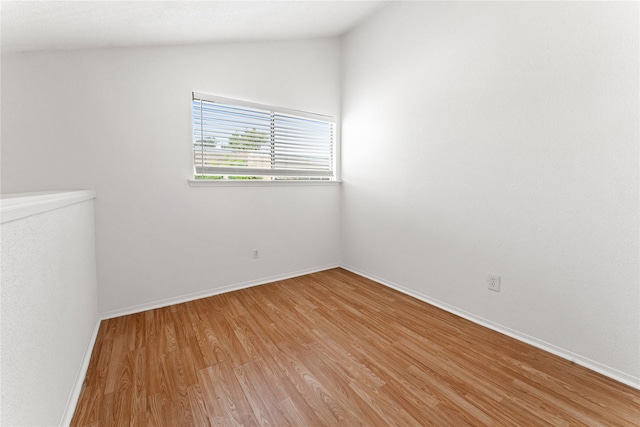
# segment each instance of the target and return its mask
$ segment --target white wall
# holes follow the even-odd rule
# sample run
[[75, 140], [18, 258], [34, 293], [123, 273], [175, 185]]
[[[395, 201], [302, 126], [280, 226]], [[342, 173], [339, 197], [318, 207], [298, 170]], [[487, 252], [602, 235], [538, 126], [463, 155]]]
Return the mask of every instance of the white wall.
[[45, 426], [62, 425], [63, 417], [71, 414], [80, 390], [77, 386], [81, 383], [91, 349], [92, 340], [98, 316], [95, 252], [94, 213], [93, 200], [87, 200], [79, 203], [4, 223], [0, 226], [1, 270], [2, 349], [1, 354], [2, 388], [2, 405], [1, 424], [5, 426]]
[[[116, 310], [235, 285], [339, 264], [339, 186], [222, 187], [192, 188], [186, 183], [192, 172], [190, 99], [192, 90], [330, 115], [339, 115], [340, 45], [337, 39], [289, 42], [253, 43], [161, 48], [142, 48], [5, 55], [2, 59], [2, 192], [60, 189], [87, 188], [96, 189], [96, 229], [100, 312]], [[252, 249], [260, 250], [260, 259], [252, 260]]]
[[[448, 306], [569, 356], [632, 383], [640, 384], [639, 205], [639, 89], [638, 3], [516, 2], [401, 2], [391, 4], [344, 38], [343, 121], [342, 264]], [[486, 290], [486, 273], [502, 275], [501, 293]]]

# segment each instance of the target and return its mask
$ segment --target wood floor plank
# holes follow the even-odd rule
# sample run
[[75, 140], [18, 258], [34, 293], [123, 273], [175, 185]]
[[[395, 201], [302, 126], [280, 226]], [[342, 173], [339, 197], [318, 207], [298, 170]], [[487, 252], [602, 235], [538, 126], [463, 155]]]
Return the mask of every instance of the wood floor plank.
[[239, 383], [253, 411], [253, 414], [259, 425], [280, 426], [287, 426], [291, 425], [288, 420], [284, 417], [281, 411], [278, 399], [276, 398], [277, 392], [271, 383], [268, 368], [261, 359], [256, 359], [234, 368], [234, 372]]
[[252, 425], [259, 425], [254, 415], [254, 411], [242, 390], [241, 386], [237, 379], [229, 361], [224, 361], [198, 372], [202, 387], [205, 404], [207, 408], [209, 417], [214, 425], [237, 425], [241, 426]]
[[137, 414], [146, 411], [147, 405], [147, 394], [148, 390], [145, 386], [145, 382], [147, 376], [145, 347], [135, 349], [132, 353], [134, 359], [132, 391], [132, 413]]
[[209, 420], [208, 414], [202, 393], [198, 384], [197, 383], [187, 388], [187, 394], [193, 416], [193, 421], [195, 426], [209, 427], [211, 424]]
[[100, 326], [82, 390], [71, 425], [78, 426], [343, 426], [552, 426], [640, 426], [640, 392], [573, 363], [456, 316], [343, 269], [333, 269], [296, 278], [103, 321]]

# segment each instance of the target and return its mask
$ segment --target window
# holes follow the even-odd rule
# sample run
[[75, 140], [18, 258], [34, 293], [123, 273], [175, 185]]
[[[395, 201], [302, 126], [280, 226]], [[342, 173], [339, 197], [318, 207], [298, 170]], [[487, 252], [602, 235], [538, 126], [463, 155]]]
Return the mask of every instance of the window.
[[204, 179], [321, 180], [334, 180], [334, 130], [335, 122], [332, 117], [218, 97], [194, 92], [192, 98], [194, 179]]

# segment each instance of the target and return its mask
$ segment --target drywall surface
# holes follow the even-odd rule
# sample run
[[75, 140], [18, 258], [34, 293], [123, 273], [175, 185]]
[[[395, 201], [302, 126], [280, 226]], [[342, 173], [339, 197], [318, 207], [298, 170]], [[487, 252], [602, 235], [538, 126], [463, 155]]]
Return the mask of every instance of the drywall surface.
[[73, 407], [72, 396], [82, 371], [83, 362], [90, 347], [92, 335], [98, 318], [93, 199], [4, 223], [0, 227], [1, 257], [1, 273], [2, 347], [1, 351], [2, 401], [1, 424], [8, 426], [48, 426], [61, 425], [66, 410]]
[[[186, 181], [192, 176], [191, 127], [191, 91], [196, 91], [339, 117], [340, 45], [337, 38], [288, 42], [246, 43], [180, 47], [116, 49], [3, 55], [2, 61], [2, 191], [52, 190], [70, 188], [92, 188], [96, 190], [96, 229], [100, 312], [118, 310], [267, 278], [339, 264], [339, 185], [191, 188]], [[252, 250], [259, 249], [260, 258], [252, 259]]]
[[[640, 385], [639, 204], [639, 84], [638, 3], [520, 2], [399, 2], [390, 4], [345, 37], [343, 48], [342, 263], [349, 268], [376, 277], [490, 322], [580, 356], [621, 379]], [[502, 276], [500, 293], [487, 290], [486, 273]]]

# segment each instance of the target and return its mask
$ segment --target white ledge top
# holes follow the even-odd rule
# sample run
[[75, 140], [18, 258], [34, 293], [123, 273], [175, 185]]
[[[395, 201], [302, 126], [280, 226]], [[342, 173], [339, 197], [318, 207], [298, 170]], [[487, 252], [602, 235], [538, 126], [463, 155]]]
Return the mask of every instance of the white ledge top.
[[0, 194], [0, 223], [12, 221], [78, 203], [95, 198], [95, 191], [87, 190], [80, 190], [76, 191], [58, 191]]
[[325, 186], [338, 185], [343, 181], [337, 180], [285, 180], [273, 181], [251, 180], [201, 180], [189, 179], [188, 182], [191, 187], [264, 187], [273, 186], [277, 187], [282, 186]]

